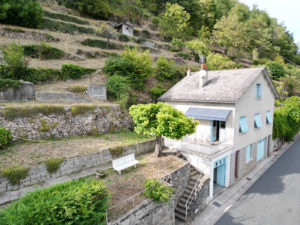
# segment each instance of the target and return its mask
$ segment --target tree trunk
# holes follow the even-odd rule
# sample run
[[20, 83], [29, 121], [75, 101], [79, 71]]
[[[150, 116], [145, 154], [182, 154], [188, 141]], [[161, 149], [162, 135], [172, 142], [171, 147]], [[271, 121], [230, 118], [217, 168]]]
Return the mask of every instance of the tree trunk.
[[153, 154], [154, 156], [159, 157], [161, 156], [162, 152], [162, 139], [163, 141], [161, 134], [160, 136], [156, 136], [156, 141], [155, 150]]
[[109, 49], [110, 43], [110, 41], [108, 37], [107, 40], [107, 44], [106, 48]]

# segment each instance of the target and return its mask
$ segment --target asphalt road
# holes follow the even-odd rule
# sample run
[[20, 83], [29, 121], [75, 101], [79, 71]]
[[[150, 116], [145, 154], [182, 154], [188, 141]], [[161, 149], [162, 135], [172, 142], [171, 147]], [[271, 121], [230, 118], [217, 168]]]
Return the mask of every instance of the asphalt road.
[[290, 147], [264, 174], [220, 219], [215, 225], [300, 225], [300, 139]]

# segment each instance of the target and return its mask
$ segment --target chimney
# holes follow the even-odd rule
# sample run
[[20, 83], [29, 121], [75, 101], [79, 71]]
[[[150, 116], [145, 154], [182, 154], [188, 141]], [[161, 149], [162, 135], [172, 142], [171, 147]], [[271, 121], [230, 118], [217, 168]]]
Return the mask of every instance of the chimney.
[[200, 61], [202, 65], [201, 66], [201, 70], [199, 72], [199, 88], [205, 87], [204, 86], [208, 80], [208, 75], [207, 66], [205, 64], [205, 57], [204, 55], [200, 55]]
[[189, 67], [187, 70], [187, 76], [190, 76], [191, 74], [191, 69]]

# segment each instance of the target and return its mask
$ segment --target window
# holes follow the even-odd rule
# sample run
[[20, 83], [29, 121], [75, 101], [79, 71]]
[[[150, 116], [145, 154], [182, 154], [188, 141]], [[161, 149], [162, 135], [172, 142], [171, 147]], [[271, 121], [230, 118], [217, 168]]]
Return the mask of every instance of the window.
[[262, 125], [260, 117], [260, 114], [258, 113], [256, 113], [254, 119], [254, 127], [257, 128], [261, 127]]
[[239, 126], [240, 124], [239, 131], [240, 133], [244, 133], [248, 132], [248, 127], [247, 123], [246, 118], [247, 117], [244, 116], [240, 117]]
[[246, 163], [247, 163], [253, 159], [252, 152], [252, 145], [248, 145], [246, 148]]
[[262, 85], [260, 84], [256, 84], [256, 98], [259, 99], [261, 98], [262, 90]]
[[273, 121], [271, 114], [271, 112], [269, 111], [267, 111], [266, 116], [266, 122], [267, 124], [271, 124]]

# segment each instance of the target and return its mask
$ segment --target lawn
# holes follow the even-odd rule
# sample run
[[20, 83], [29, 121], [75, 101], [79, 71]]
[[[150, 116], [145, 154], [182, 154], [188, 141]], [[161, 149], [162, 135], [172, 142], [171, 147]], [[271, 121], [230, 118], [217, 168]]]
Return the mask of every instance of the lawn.
[[133, 132], [123, 130], [123, 131], [115, 133], [103, 134], [95, 137], [83, 136], [71, 137], [58, 139], [48, 140], [42, 140], [34, 142], [27, 142], [19, 144], [14, 144], [5, 149], [0, 150], [0, 171], [7, 168], [11, 167], [15, 165], [27, 166], [31, 167], [42, 163], [46, 160], [50, 158], [62, 157], [63, 158], [68, 158], [81, 155], [86, 155], [95, 152], [101, 151], [101, 149], [109, 147], [116, 147], [128, 145], [133, 144], [144, 141], [154, 139], [146, 136], [137, 134]]

